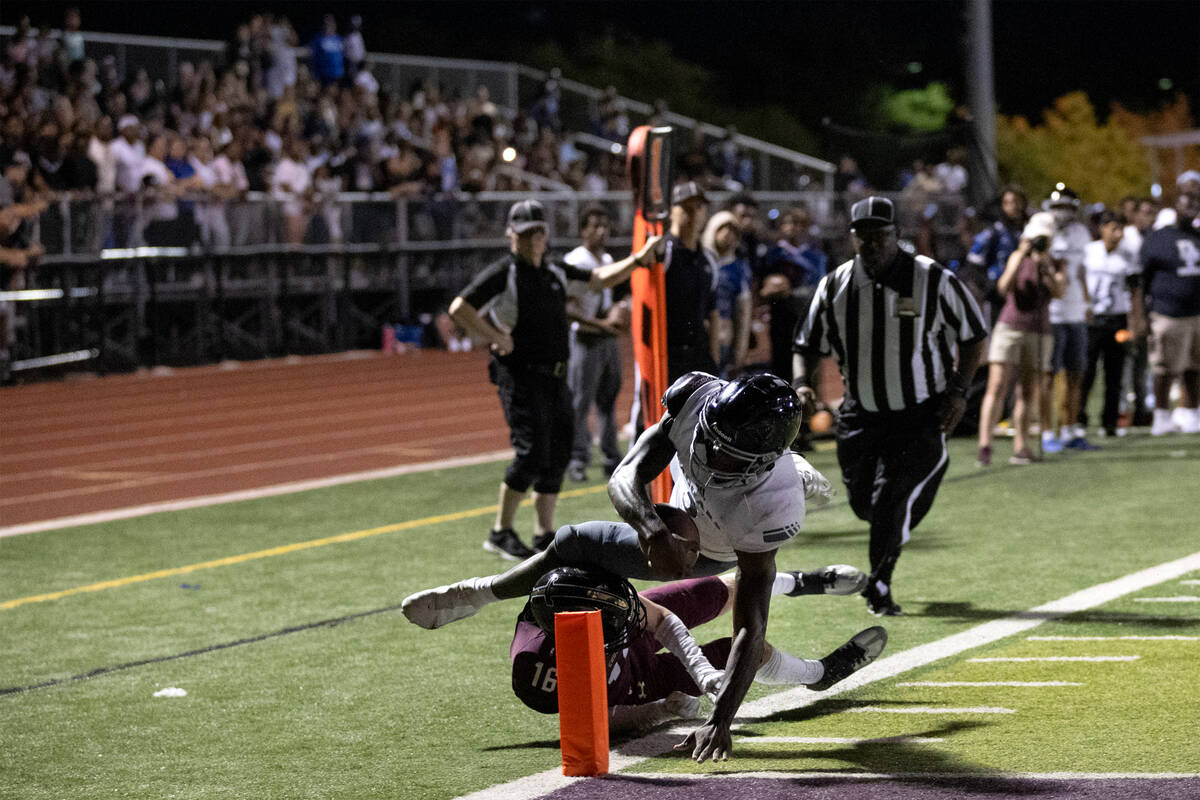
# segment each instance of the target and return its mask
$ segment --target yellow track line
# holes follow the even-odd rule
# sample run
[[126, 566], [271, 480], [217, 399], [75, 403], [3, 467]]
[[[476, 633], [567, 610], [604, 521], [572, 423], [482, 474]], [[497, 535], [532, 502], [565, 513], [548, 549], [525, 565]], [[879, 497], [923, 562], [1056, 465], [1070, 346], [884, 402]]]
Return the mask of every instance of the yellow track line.
[[[54, 600], [73, 595], [106, 590], [157, 579], [182, 575], [205, 569], [234, 565], [260, 559], [273, 557], [329, 545], [360, 540], [379, 535], [482, 516], [496, 513], [497, 505], [478, 508], [434, 516], [265, 549], [184, 566], [166, 569], [79, 586], [67, 589], [0, 602], [0, 610], [6, 610], [32, 603]], [[571, 498], [595, 494], [607, 488], [603, 485], [561, 492], [560, 498]], [[521, 504], [527, 507], [532, 502], [527, 500]]]

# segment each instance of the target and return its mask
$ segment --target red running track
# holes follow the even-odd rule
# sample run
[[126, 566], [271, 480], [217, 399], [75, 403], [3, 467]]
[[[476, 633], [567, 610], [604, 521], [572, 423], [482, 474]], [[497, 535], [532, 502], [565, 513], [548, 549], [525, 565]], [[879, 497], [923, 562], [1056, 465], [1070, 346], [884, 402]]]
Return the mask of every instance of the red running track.
[[[200, 367], [9, 387], [0, 391], [0, 527], [85, 514], [504, 450], [509, 447], [507, 430], [493, 386], [486, 379], [486, 354], [422, 350], [400, 355], [357, 353]], [[618, 420], [627, 420], [632, 396], [632, 366], [627, 354], [624, 386], [618, 405]]]

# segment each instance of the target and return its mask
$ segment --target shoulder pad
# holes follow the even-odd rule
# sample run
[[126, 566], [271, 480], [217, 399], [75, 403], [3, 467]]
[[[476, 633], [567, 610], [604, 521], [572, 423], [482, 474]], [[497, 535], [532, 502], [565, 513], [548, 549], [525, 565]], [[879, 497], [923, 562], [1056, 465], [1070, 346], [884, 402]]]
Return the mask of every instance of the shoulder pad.
[[680, 377], [667, 389], [662, 398], [662, 404], [671, 416], [678, 416], [686, 402], [695, 392], [698, 388], [718, 379], [715, 376], [701, 372], [691, 372]]

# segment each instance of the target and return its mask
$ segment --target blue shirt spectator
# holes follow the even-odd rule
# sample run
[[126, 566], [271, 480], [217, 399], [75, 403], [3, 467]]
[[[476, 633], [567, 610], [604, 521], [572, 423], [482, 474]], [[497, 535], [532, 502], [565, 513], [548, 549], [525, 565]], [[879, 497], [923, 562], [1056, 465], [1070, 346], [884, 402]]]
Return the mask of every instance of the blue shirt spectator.
[[313, 74], [323, 86], [339, 81], [343, 78], [345, 72], [344, 59], [344, 44], [342, 39], [337, 33], [336, 21], [332, 15], [325, 15], [324, 20], [324, 32], [313, 40], [312, 45], [311, 65]]

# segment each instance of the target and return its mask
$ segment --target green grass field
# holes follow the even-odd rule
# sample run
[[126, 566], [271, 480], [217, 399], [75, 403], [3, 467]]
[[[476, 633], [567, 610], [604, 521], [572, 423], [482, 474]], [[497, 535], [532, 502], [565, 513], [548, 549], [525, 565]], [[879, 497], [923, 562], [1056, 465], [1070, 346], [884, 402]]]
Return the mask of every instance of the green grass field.
[[[526, 710], [510, 692], [507, 654], [517, 603], [495, 604], [469, 620], [435, 631], [418, 630], [394, 610], [406, 594], [466, 576], [495, 572], [509, 564], [481, 550], [502, 465], [491, 464], [0, 539], [0, 687], [0, 735], [0, 798], [449, 798], [552, 768], [559, 764], [557, 719]], [[770, 771], [1200, 773], [1200, 602], [1152, 601], [1166, 596], [1200, 596], [1200, 570], [819, 702], [750, 719], [737, 733], [734, 761], [701, 767], [671, 754], [643, 761], [632, 769], [651, 772]], [[1200, 437], [1132, 438], [1106, 441], [1102, 452], [1056, 457], [1035, 466], [974, 469], [972, 441], [953, 441], [951, 469], [932, 512], [915, 534], [896, 573], [896, 592], [909, 615], [889, 622], [889, 656], [1200, 551]], [[859, 598], [777, 598], [768, 639], [794, 653], [818, 657], [875, 620]], [[867, 529], [838, 498], [832, 508], [810, 515], [805, 532], [779, 553], [781, 568], [846, 562], [866, 567]], [[559, 521], [614, 517], [601, 486], [565, 491]], [[905, 736], [928, 740], [847, 744], [765, 740], [761, 737], [875, 739]], [[976, 658], [1048, 657], [1134, 657], [1107, 661], [971, 661]], [[1043, 686], [929, 686], [977, 681], [1080, 684]], [[837, 483], [834, 454], [823, 449], [810, 459]], [[721, 619], [697, 631], [701, 641], [729, 633]], [[154, 697], [167, 686], [186, 690], [185, 697]], [[971, 712], [889, 713], [941, 707]], [[532, 512], [526, 508], [518, 519], [527, 534]], [[748, 701], [764, 699], [767, 687], [754, 687]], [[1176, 638], [1030, 639], [1127, 636]]]

